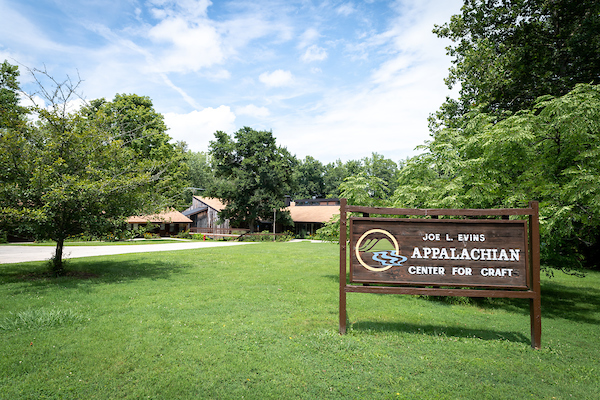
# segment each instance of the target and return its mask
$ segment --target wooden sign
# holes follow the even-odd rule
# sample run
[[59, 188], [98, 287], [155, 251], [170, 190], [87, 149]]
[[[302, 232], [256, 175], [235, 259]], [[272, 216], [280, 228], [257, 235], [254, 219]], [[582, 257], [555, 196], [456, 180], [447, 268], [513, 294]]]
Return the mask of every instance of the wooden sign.
[[395, 284], [408, 284], [469, 287], [527, 288], [527, 232], [526, 221], [479, 220], [399, 219], [352, 217], [350, 221], [350, 283]]
[[[344, 334], [346, 330], [346, 292], [363, 293], [477, 297], [497, 297], [529, 299], [530, 306], [531, 344], [533, 348], [541, 348], [541, 323], [540, 254], [538, 202], [531, 202], [529, 208], [519, 209], [410, 209], [374, 208], [347, 205], [346, 199], [340, 199], [340, 244], [339, 319], [340, 333]], [[349, 283], [346, 281], [347, 271], [347, 234], [348, 220], [350, 231]], [[421, 218], [406, 218], [370, 217], [371, 214], [406, 216], [415, 216]], [[362, 217], [346, 218], [349, 212], [362, 213]], [[510, 216], [524, 216], [528, 219], [510, 219]], [[438, 219], [440, 215], [460, 218]]]

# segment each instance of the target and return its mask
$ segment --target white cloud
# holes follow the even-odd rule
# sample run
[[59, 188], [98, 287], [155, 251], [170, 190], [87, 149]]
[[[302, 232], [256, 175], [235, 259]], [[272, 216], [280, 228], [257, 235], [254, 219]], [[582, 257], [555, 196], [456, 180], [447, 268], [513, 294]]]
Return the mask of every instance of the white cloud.
[[189, 21], [178, 17], [164, 20], [149, 30], [149, 37], [159, 43], [165, 42], [169, 44], [162, 48], [157, 56], [157, 70], [163, 72], [196, 72], [202, 68], [223, 62], [225, 57], [221, 47], [221, 40], [215, 28], [205, 19], [198, 23]]
[[235, 130], [235, 115], [228, 106], [221, 105], [217, 108], [206, 108], [200, 111], [195, 110], [187, 114], [169, 113], [164, 113], [165, 122], [169, 129], [168, 133], [174, 140], [185, 141], [191, 150], [196, 151], [206, 151], [209, 141], [214, 139], [214, 133], [218, 130], [229, 132]]
[[[0, 36], [4, 46], [8, 47], [9, 51], [20, 51], [20, 47], [24, 45], [33, 47], [35, 51], [52, 52], [57, 52], [64, 51], [66, 47], [48, 38], [46, 33], [35, 24], [31, 22], [24, 16], [15, 10], [11, 9], [8, 4], [0, 1], [0, 15], [2, 15], [2, 23], [0, 23]], [[13, 46], [6, 45], [10, 42]]]
[[270, 87], [275, 87], [290, 86], [293, 82], [293, 77], [291, 72], [279, 69], [270, 73], [265, 72], [259, 76], [259, 80], [264, 84]]
[[37, 95], [32, 95], [34, 96], [29, 97], [21, 93], [18, 94], [19, 98], [19, 104], [24, 107], [35, 107], [44, 108], [46, 107], [46, 103], [44, 99]]
[[319, 47], [316, 45], [312, 45], [306, 49], [305, 53], [301, 56], [302, 61], [307, 62], [317, 61], [321, 61], [327, 58], [328, 55], [326, 50], [323, 48]]
[[270, 112], [268, 108], [255, 106], [254, 104], [250, 104], [245, 106], [237, 108], [235, 112], [239, 115], [245, 115], [257, 118], [264, 118], [269, 116]]
[[310, 45], [311, 44], [320, 37], [319, 33], [316, 29], [312, 28], [307, 28], [300, 37], [300, 41], [298, 45], [299, 48], [304, 48]]
[[424, 5], [419, 4], [410, 8], [390, 23], [390, 29], [382, 32], [376, 32], [366, 37], [360, 45], [364, 45], [364, 54], [375, 52], [385, 55], [383, 62], [374, 65], [369, 77], [342, 88], [327, 88], [318, 106], [298, 115], [272, 115], [272, 129], [280, 142], [300, 157], [310, 155], [324, 162], [362, 158], [373, 152], [377, 152], [395, 161], [416, 154], [414, 148], [430, 138], [426, 118], [440, 106], [449, 92], [443, 82], [451, 60], [445, 55], [444, 46], [448, 44], [431, 33], [431, 27], [448, 19], [450, 7], [456, 13], [461, 6], [457, 2], [447, 5], [448, 9], [430, 12], [433, 6], [430, 2]]
[[[243, 14], [229, 20], [215, 22], [215, 26], [222, 38], [225, 53], [229, 56], [237, 56], [240, 49], [244, 48], [252, 41], [264, 38], [275, 43], [283, 42], [292, 39], [293, 27], [281, 20], [267, 20], [263, 14], [251, 14], [245, 15]], [[254, 52], [243, 54], [244, 59], [253, 58], [255, 49]]]
[[354, 7], [354, 5], [350, 3], [345, 3], [336, 9], [336, 11], [339, 15], [348, 16], [355, 12], [356, 10]]
[[207, 8], [212, 4], [210, 0], [179, 0], [175, 1], [171, 0], [150, 0], [149, 3], [157, 7], [164, 7], [162, 8], [153, 8], [152, 12], [155, 17], [160, 19], [175, 15], [186, 15], [190, 18], [202, 18], [207, 16]]
[[[446, 41], [437, 38], [431, 32], [434, 23], [442, 24], [461, 9], [462, 0], [397, 0], [366, 6], [353, 0], [319, 3], [275, 1], [265, 2], [231, 1], [211, 6], [209, 0], [156, 0], [125, 2], [124, 13], [111, 13], [91, 19], [82, 18], [64, 2], [43, 2], [49, 14], [65, 16], [59, 21], [44, 20], [42, 9], [39, 14], [26, 13], [20, 2], [0, 0], [0, 14], [6, 17], [0, 25], [0, 55], [11, 56], [31, 67], [46, 66], [58, 78], [77, 69], [84, 81], [81, 87], [87, 98], [113, 98], [115, 93], [135, 93], [151, 97], [157, 111], [163, 113], [173, 138], [187, 141], [193, 150], [205, 151], [216, 130], [235, 131], [248, 121], [262, 129], [272, 129], [279, 142], [298, 155], [311, 155], [325, 162], [341, 158], [345, 160], [364, 157], [375, 151], [395, 160], [414, 153], [413, 148], [428, 138], [427, 115], [437, 109], [448, 93], [443, 81], [451, 61], [445, 54]], [[22, 69], [21, 83], [29, 78]], [[242, 104], [238, 109], [221, 104]]]
[[375, 83], [382, 84], [393, 81], [396, 75], [403, 72], [412, 65], [414, 60], [409, 55], [401, 54], [399, 56], [383, 63], [381, 65], [372, 75], [372, 78]]

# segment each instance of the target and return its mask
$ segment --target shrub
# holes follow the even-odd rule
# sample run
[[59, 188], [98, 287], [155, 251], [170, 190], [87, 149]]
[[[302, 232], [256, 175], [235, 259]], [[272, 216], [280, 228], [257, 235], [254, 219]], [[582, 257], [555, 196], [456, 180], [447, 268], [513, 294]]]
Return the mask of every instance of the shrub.
[[[261, 232], [253, 234], [247, 234], [240, 237], [238, 241], [261, 242], [266, 242], [273, 241], [273, 233], [266, 231]], [[294, 235], [289, 231], [282, 234], [275, 234], [275, 241], [279, 242], [283, 242], [288, 241], [294, 238]]]
[[192, 239], [193, 237], [189, 230], [185, 230], [187, 231], [181, 231], [176, 234], [175, 237], [185, 239]]

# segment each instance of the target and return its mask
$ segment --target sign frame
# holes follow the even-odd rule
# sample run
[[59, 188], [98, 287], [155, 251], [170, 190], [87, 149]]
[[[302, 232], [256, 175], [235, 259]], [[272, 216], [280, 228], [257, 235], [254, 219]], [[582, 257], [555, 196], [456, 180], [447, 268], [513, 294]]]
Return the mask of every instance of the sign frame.
[[[531, 201], [528, 208], [502, 209], [411, 209], [368, 207], [348, 205], [346, 199], [340, 199], [340, 262], [339, 285], [339, 333], [345, 335], [347, 322], [346, 293], [366, 293], [444, 296], [517, 298], [529, 299], [530, 309], [531, 347], [538, 350], [541, 346], [541, 307], [540, 268], [539, 209], [539, 202]], [[363, 223], [375, 225], [380, 224], [428, 224], [428, 226], [479, 226], [483, 227], [520, 226], [524, 229], [522, 243], [524, 252], [522, 256], [524, 263], [519, 264], [519, 273], [526, 275], [509, 284], [491, 284], [469, 281], [448, 283], [443, 281], [412, 281], [406, 279], [397, 281], [377, 271], [373, 274], [376, 278], [364, 278], [369, 275], [362, 273], [362, 278], [357, 278], [355, 269], [367, 272], [363, 267], [354, 268], [358, 254], [352, 240], [348, 243], [347, 227], [351, 226], [351, 240], [354, 226]], [[370, 214], [404, 216], [414, 218], [371, 218]], [[509, 220], [509, 216], [528, 216], [526, 220]], [[464, 217], [461, 219], [438, 219], [439, 216]], [[347, 217], [349, 213], [362, 213], [362, 217]], [[391, 237], [390, 233], [382, 229], [371, 229], [386, 234]], [[350, 262], [348, 262], [347, 248], [350, 247]], [[349, 281], [345, 280], [349, 271]]]

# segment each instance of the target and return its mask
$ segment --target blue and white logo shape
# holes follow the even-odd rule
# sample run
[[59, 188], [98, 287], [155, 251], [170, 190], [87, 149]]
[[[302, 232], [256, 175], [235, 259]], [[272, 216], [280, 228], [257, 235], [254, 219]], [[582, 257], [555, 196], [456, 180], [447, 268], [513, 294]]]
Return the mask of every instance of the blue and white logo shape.
[[[363, 234], [356, 243], [355, 252], [357, 258], [361, 265], [367, 269], [374, 272], [380, 272], [385, 271], [395, 266], [401, 266], [408, 258], [399, 254], [399, 246], [397, 241], [391, 233], [382, 229], [371, 229]], [[376, 266], [369, 265], [362, 259], [361, 252], [364, 254], [367, 253], [372, 253], [371, 259], [379, 264]], [[388, 246], [392, 246], [394, 250], [387, 250], [373, 251], [376, 245], [387, 242]], [[388, 237], [386, 238], [378, 238], [372, 239], [366, 238], [371, 234], [382, 234]]]
[[373, 252], [372, 260], [379, 262], [383, 266], [401, 266], [407, 259], [407, 257], [397, 254], [397, 250], [392, 250], [390, 251], [381, 251]]

